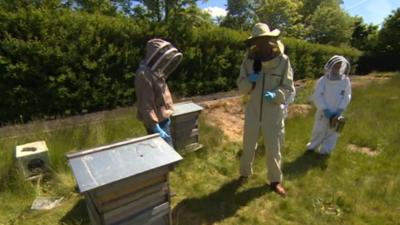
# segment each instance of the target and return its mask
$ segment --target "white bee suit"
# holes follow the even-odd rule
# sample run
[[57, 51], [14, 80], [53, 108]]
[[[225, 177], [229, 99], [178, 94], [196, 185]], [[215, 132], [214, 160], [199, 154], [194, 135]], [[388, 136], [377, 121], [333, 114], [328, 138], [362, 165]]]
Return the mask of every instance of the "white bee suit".
[[[252, 174], [252, 164], [257, 146], [257, 142], [261, 133], [263, 136], [266, 149], [266, 161], [268, 172], [268, 179], [272, 182], [282, 182], [281, 161], [281, 155], [280, 150], [283, 143], [284, 133], [284, 105], [289, 97], [294, 91], [293, 74], [289, 59], [286, 55], [281, 54], [269, 61], [263, 62], [260, 77], [256, 82], [255, 86], [248, 80], [247, 76], [252, 72], [254, 60], [250, 58], [246, 55], [241, 67], [240, 75], [237, 80], [238, 89], [242, 94], [249, 95], [250, 98], [245, 107], [245, 118], [243, 142], [243, 153], [240, 160], [240, 172], [241, 176], [247, 177]], [[264, 96], [265, 91], [275, 92], [276, 96], [272, 101], [267, 101]]]
[[[333, 56], [325, 66], [326, 74], [317, 81], [315, 91], [313, 97], [314, 103], [317, 109], [311, 140], [307, 145], [307, 148], [311, 150], [316, 150], [321, 147], [320, 153], [329, 155], [336, 145], [339, 134], [334, 130], [336, 129], [330, 127], [329, 120], [324, 114], [324, 110], [328, 109], [332, 112], [336, 112], [339, 110], [345, 110], [350, 102], [351, 98], [351, 83], [349, 77], [344, 74], [350, 72], [350, 66], [348, 62], [344, 57], [338, 56]], [[331, 72], [332, 66], [337, 63], [341, 63], [342, 65], [338, 76], [334, 78]]]

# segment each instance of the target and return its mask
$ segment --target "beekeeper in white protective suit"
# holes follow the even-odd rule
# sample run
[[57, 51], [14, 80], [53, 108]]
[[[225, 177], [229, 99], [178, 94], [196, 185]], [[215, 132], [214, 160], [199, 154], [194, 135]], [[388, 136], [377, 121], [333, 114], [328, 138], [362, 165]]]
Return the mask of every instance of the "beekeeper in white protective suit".
[[161, 39], [152, 39], [147, 42], [146, 49], [146, 55], [136, 72], [135, 81], [135, 91], [137, 99], [138, 117], [144, 124], [148, 133], [150, 134], [157, 133], [168, 143], [172, 146], [172, 140], [170, 130], [170, 117], [173, 112], [173, 103], [170, 91], [166, 82], [168, 77], [176, 68], [181, 62], [183, 55], [170, 43]]
[[318, 151], [322, 154], [329, 155], [335, 147], [339, 134], [335, 128], [334, 123], [339, 118], [340, 118], [343, 112], [349, 104], [351, 99], [351, 84], [348, 76], [350, 72], [350, 63], [342, 56], [336, 55], [329, 59], [324, 68], [325, 70], [325, 75], [320, 78], [317, 82], [313, 98], [315, 104], [317, 108], [311, 140], [307, 145], [307, 151], [310, 152]]
[[289, 59], [283, 52], [283, 45], [278, 39], [280, 31], [276, 29], [271, 31], [266, 23], [258, 23], [253, 28], [252, 35], [245, 41], [249, 48], [245, 55], [237, 82], [240, 93], [250, 96], [245, 108], [245, 118], [243, 144], [243, 151], [240, 161], [240, 180], [245, 182], [252, 173], [252, 164], [257, 146], [257, 142], [261, 134], [263, 135], [266, 149], [266, 161], [268, 172], [267, 176], [271, 187], [274, 191], [283, 196], [286, 196], [286, 192], [282, 185], [281, 156], [281, 148], [283, 144], [284, 136], [284, 106], [288, 99], [294, 92], [293, 74]]

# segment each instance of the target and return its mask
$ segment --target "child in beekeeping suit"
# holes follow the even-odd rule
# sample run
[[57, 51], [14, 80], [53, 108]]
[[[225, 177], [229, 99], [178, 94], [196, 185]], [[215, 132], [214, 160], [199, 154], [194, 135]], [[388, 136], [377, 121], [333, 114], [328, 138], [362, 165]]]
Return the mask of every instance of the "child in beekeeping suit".
[[350, 71], [350, 63], [342, 56], [335, 55], [327, 61], [324, 67], [325, 71], [325, 75], [320, 78], [317, 82], [314, 94], [313, 95], [313, 99], [317, 109], [315, 117], [315, 121], [311, 139], [307, 146], [307, 151], [312, 152], [319, 151], [320, 154], [329, 155], [335, 147], [339, 134], [336, 127], [340, 119], [342, 114], [349, 104], [351, 99], [351, 84], [348, 76]]

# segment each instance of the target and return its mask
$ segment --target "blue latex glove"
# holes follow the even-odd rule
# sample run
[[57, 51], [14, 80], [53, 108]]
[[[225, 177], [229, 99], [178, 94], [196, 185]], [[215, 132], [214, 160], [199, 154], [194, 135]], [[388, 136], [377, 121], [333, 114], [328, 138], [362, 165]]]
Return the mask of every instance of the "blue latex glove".
[[334, 114], [328, 109], [324, 109], [323, 111], [326, 118], [330, 119]]
[[257, 73], [252, 73], [247, 77], [249, 81], [255, 83], [259, 78], [259, 74]]
[[169, 118], [167, 119], [166, 120], [166, 125], [169, 126], [170, 126], [171, 122], [171, 119]]
[[342, 109], [338, 109], [337, 111], [333, 113], [334, 117], [340, 117], [344, 110]]
[[153, 132], [158, 133], [160, 134], [161, 138], [166, 139], [164, 138], [169, 138], [170, 136], [161, 128], [159, 124], [156, 124], [155, 127], [152, 128]]
[[266, 91], [264, 95], [264, 96], [267, 101], [271, 101], [276, 97], [276, 93], [268, 91]]

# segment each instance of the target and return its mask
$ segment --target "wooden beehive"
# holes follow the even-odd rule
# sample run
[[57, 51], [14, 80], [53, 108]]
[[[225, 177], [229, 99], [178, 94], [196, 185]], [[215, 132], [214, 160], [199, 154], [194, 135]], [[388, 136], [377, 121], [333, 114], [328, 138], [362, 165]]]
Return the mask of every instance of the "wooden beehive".
[[171, 131], [173, 140], [174, 148], [180, 151], [195, 151], [201, 148], [203, 146], [199, 142], [199, 132], [198, 119], [200, 114], [203, 109], [202, 107], [192, 102], [184, 102], [178, 103], [173, 105], [174, 112], [171, 118], [172, 121], [171, 126]]
[[168, 174], [176, 163], [183, 158], [170, 146], [160, 138], [158, 134], [154, 134], [140, 138], [134, 139], [75, 153], [67, 154], [68, 159], [80, 191], [85, 197], [91, 223], [97, 225], [115, 225], [136, 224], [140, 225], [144, 224], [149, 225], [171, 225], [170, 192], [168, 180]]

